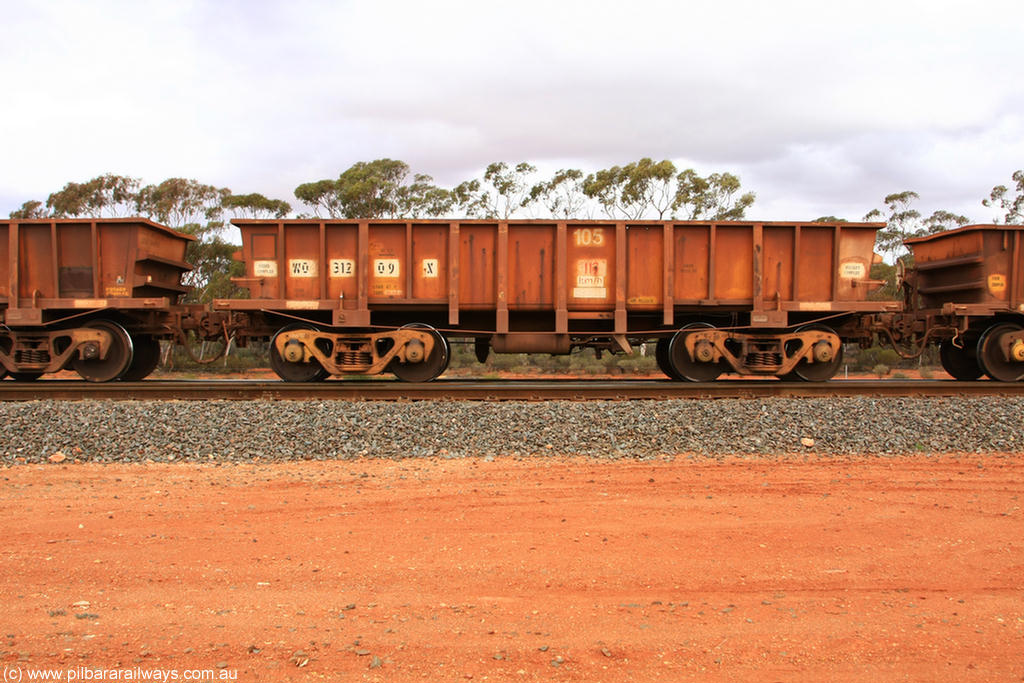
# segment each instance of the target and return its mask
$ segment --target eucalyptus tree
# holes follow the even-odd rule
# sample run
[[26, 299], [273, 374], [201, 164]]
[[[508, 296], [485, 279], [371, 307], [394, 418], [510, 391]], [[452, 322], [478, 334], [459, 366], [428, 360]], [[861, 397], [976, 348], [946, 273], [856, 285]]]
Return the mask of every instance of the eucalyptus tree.
[[682, 210], [682, 218], [694, 220], [738, 220], [744, 218], [746, 210], [754, 203], [757, 195], [753, 192], [740, 193], [741, 182], [739, 177], [728, 172], [711, 174], [703, 178], [693, 169], [685, 169], [676, 177], [677, 187], [675, 200], [672, 206], [673, 215]]
[[283, 200], [271, 199], [260, 193], [250, 193], [241, 195], [229, 194], [222, 199], [222, 206], [226, 211], [237, 217], [257, 219], [282, 219], [292, 211], [291, 205]]
[[1016, 183], [1015, 187], [1016, 195], [1010, 196], [1010, 189], [1003, 185], [998, 185], [993, 188], [988, 198], [982, 200], [983, 205], [990, 208], [997, 208], [1004, 212], [1004, 215], [993, 219], [997, 223], [1002, 222], [1008, 224], [1019, 224], [1024, 223], [1024, 169], [1015, 171], [1012, 175], [1012, 181]]
[[431, 175], [415, 174], [411, 183], [407, 181], [410, 171], [408, 164], [402, 161], [385, 158], [367, 162], [357, 162], [341, 173], [337, 179], [325, 179], [301, 184], [295, 190], [296, 198], [311, 207], [318, 217], [323, 212], [330, 218], [399, 218], [443, 215], [449, 211], [453, 201], [451, 192], [435, 186]]
[[530, 203], [538, 203], [544, 206], [552, 217], [564, 219], [579, 218], [587, 202], [587, 197], [583, 191], [584, 174], [580, 169], [561, 169], [554, 174], [551, 179], [537, 183], [530, 189]]
[[929, 234], [964, 225], [970, 221], [967, 217], [943, 210], [937, 210], [926, 219], [912, 204], [921, 198], [917, 192], [907, 190], [887, 195], [883, 201], [886, 210], [874, 209], [864, 216], [865, 221], [882, 220], [886, 221], [886, 226], [877, 232], [876, 243], [879, 252], [892, 256], [894, 260], [905, 260], [909, 253], [904, 240]]
[[486, 167], [482, 179], [475, 179], [463, 182], [453, 190], [454, 203], [465, 215], [486, 218], [507, 219], [533, 202], [531, 178], [537, 171], [536, 167], [526, 162], [520, 162], [513, 167], [503, 161], [491, 163]]
[[583, 183], [583, 192], [598, 203], [610, 218], [638, 219], [647, 216], [662, 220], [667, 217], [694, 220], [740, 220], [757, 196], [752, 192], [740, 193], [741, 185], [739, 177], [729, 173], [713, 173], [703, 178], [693, 169], [686, 169], [678, 173], [670, 160], [655, 162], [647, 157], [624, 166], [615, 166], [589, 174]]
[[101, 216], [114, 217], [131, 215], [135, 209], [137, 193], [141, 181], [137, 178], [109, 173], [81, 183], [69, 182], [60, 190], [49, 195], [46, 204], [51, 216], [60, 217]]

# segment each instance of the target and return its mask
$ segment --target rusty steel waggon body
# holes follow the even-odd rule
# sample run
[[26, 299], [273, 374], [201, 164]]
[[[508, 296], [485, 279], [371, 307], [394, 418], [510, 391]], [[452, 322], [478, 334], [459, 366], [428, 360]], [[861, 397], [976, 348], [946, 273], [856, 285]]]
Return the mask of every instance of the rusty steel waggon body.
[[182, 275], [192, 269], [185, 261], [186, 244], [194, 238], [141, 218], [123, 219], [0, 220], [0, 377], [10, 373], [15, 379], [32, 380], [45, 373], [72, 367], [86, 380], [141, 379], [158, 366], [161, 340], [177, 339], [182, 317], [189, 317], [189, 309], [177, 303], [187, 287], [182, 284]]
[[238, 334], [271, 340], [271, 364], [284, 380], [307, 381], [335, 375], [389, 371], [411, 382], [433, 379], [448, 363], [448, 339], [471, 339], [482, 362], [489, 352], [565, 354], [580, 347], [628, 353], [641, 343], [654, 342], [659, 366], [670, 377], [708, 382], [725, 372], [819, 380], [830, 378], [841, 364], [843, 340], [868, 335], [860, 316], [901, 309], [898, 302], [869, 301], [868, 293], [880, 283], [869, 280], [878, 223], [720, 223], [665, 221], [325, 220], [235, 221], [241, 232], [246, 275], [236, 281], [249, 289], [250, 299], [215, 300], [214, 309], [234, 312]]
[[869, 278], [878, 223], [805, 223], [656, 221], [332, 220], [234, 221], [241, 232], [245, 275], [235, 280], [248, 290], [249, 298], [216, 300], [211, 308], [181, 304], [189, 236], [144, 219], [0, 220], [0, 373], [23, 381], [69, 367], [91, 382], [143, 378], [158, 365], [162, 342], [186, 344], [188, 332], [203, 340], [268, 340], [271, 366], [286, 381], [314, 381], [334, 375], [393, 373], [405, 381], [429, 381], [447, 368], [451, 341], [471, 342], [481, 363], [490, 352], [563, 354], [582, 348], [629, 354], [642, 344], [653, 344], [659, 367], [671, 378], [708, 382], [725, 373], [817, 381], [831, 378], [842, 363], [843, 343], [887, 339], [906, 358], [921, 354], [928, 343], [939, 342], [941, 363], [956, 379], [976, 379], [983, 374], [1002, 381], [1024, 380], [1024, 227], [980, 224], [908, 241], [917, 265], [903, 276], [904, 301], [874, 301], [868, 296], [880, 283]]
[[1021, 381], [1024, 377], [1024, 225], [973, 225], [905, 241], [914, 255], [914, 268], [905, 275], [903, 284], [907, 313], [882, 323], [882, 329], [899, 343], [911, 338], [919, 349], [928, 341], [940, 341], [940, 359], [945, 369], [958, 380], [974, 380], [984, 374], [1001, 381]]

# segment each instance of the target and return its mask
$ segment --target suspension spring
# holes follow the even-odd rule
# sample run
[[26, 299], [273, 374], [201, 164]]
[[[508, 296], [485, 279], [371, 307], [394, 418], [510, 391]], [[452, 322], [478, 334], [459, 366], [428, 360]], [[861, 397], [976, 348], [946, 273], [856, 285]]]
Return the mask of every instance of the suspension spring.
[[364, 351], [354, 351], [350, 350], [341, 352], [341, 364], [343, 367], [352, 366], [357, 366], [362, 367], [372, 365], [372, 356], [370, 352]]
[[780, 366], [782, 362], [781, 354], [772, 352], [752, 352], [747, 355], [746, 362], [747, 366], [753, 368], [772, 368]]
[[50, 355], [47, 349], [18, 349], [15, 353], [15, 362], [21, 364], [48, 364], [50, 361]]

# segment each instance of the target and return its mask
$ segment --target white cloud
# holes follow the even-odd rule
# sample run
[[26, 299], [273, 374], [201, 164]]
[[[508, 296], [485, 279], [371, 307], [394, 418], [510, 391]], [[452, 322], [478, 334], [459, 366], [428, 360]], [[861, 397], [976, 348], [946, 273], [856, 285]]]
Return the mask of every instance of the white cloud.
[[733, 170], [760, 196], [753, 213], [770, 218], [834, 214], [857, 218], [892, 190], [915, 189], [938, 208], [968, 207], [1023, 164], [1021, 108], [1024, 103], [1024, 72], [1013, 3], [861, 2], [854, 5], [813, 2], [412, 2], [107, 2], [12, 5], [0, 33], [0, 80], [8, 105], [0, 109], [4, 164], [0, 170], [0, 214], [76, 180], [107, 172], [133, 174], [153, 183], [175, 174], [292, 200], [291, 190], [301, 182], [335, 175], [357, 160], [397, 157], [444, 183], [457, 183], [496, 159], [590, 169], [647, 156], [686, 160], [704, 171]]

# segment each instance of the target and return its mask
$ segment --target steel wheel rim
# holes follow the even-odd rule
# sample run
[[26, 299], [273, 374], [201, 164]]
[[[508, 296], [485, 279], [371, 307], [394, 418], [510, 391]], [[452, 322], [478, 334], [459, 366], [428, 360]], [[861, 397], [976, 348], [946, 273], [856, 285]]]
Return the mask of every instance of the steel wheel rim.
[[[843, 347], [840, 339], [838, 352], [833, 360], [827, 363], [809, 363], [803, 359], [787, 376], [792, 375], [803, 381], [812, 382], [820, 382], [827, 381], [836, 375], [843, 360]], [[835, 330], [825, 325], [811, 324], [798, 328], [796, 332], [819, 331], [835, 334]]]
[[85, 324], [84, 327], [103, 330], [109, 333], [113, 339], [106, 359], [87, 359], [75, 358], [72, 362], [72, 367], [84, 380], [92, 382], [106, 382], [118, 379], [125, 373], [131, 364], [134, 356], [134, 347], [131, 337], [123, 326], [115, 322], [106, 320], [98, 320]]
[[41, 377], [45, 373], [37, 372], [10, 372], [10, 377], [15, 381], [27, 382], [34, 381]]
[[312, 326], [300, 324], [292, 324], [281, 328], [273, 337], [270, 344], [269, 355], [271, 367], [280, 378], [287, 382], [310, 382], [324, 380], [329, 374], [315, 359], [307, 363], [292, 363], [281, 357], [276, 348], [276, 341], [279, 335], [285, 332], [301, 330], [316, 331]]
[[999, 337], [1004, 334], [1021, 330], [1021, 326], [1011, 323], [999, 323], [988, 328], [979, 339], [977, 355], [978, 364], [985, 373], [994, 380], [1006, 382], [1015, 382], [1024, 378], [1024, 363], [1016, 363], [1004, 359], [998, 344]]
[[124, 381], [140, 381], [151, 374], [159, 364], [161, 352], [160, 343], [153, 336], [132, 336], [133, 348], [133, 358], [128, 368], [120, 378]]
[[977, 358], [972, 349], [966, 345], [962, 348], [954, 346], [951, 340], [946, 340], [940, 343], [939, 351], [940, 363], [945, 371], [958, 381], [970, 381], [977, 380], [983, 373], [978, 363]]
[[449, 345], [445, 337], [434, 328], [422, 323], [413, 323], [404, 326], [400, 329], [422, 329], [430, 333], [434, 340], [434, 346], [429, 357], [420, 363], [401, 363], [394, 360], [389, 363], [388, 369], [402, 381], [418, 383], [431, 381], [439, 376], [447, 369], [450, 357]]
[[[0, 338], [0, 348], [7, 354], [9, 354], [13, 346], [13, 341], [6, 335], [2, 335]], [[9, 373], [5, 366], [0, 365], [0, 381], [9, 375]]]
[[686, 350], [685, 339], [689, 332], [696, 329], [711, 329], [715, 327], [709, 323], [698, 322], [687, 324], [672, 336], [668, 347], [667, 360], [680, 379], [692, 382], [712, 382], [722, 374], [723, 370], [721, 363], [701, 363], [692, 360]]
[[670, 362], [669, 353], [671, 338], [666, 337], [657, 339], [655, 351], [655, 357], [658, 368], [667, 376], [673, 380], [683, 381], [683, 377], [679, 376], [675, 371]]

